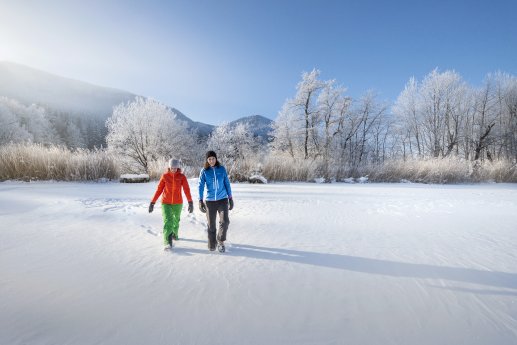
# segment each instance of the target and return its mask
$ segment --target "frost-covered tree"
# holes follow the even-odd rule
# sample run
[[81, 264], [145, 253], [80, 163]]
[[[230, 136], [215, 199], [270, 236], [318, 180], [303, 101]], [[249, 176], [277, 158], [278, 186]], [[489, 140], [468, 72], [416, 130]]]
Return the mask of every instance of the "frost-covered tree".
[[318, 97], [317, 103], [318, 103], [319, 122], [317, 126], [322, 143], [319, 150], [322, 161], [322, 174], [326, 182], [330, 182], [335, 175], [336, 169], [333, 169], [339, 161], [339, 155], [337, 151], [337, 146], [336, 141], [343, 132], [346, 125], [346, 121], [352, 101], [350, 97], [345, 96], [346, 88], [339, 86], [335, 86], [335, 80], [324, 82], [324, 86]]
[[96, 148], [105, 147], [106, 143], [107, 129], [105, 125], [106, 120], [98, 117], [91, 117], [83, 116], [80, 125], [81, 132], [86, 141], [87, 148], [92, 149]]
[[272, 144], [272, 150], [282, 150], [287, 149], [295, 160], [300, 154], [303, 159], [315, 158], [318, 154], [320, 143], [317, 130], [317, 126], [320, 120], [320, 116], [317, 102], [319, 94], [326, 84], [318, 79], [320, 71], [315, 69], [308, 73], [304, 72], [302, 75], [302, 80], [298, 83], [295, 97], [285, 102], [273, 128], [272, 135], [279, 140]]
[[233, 126], [228, 123], [224, 123], [215, 128], [208, 138], [207, 145], [208, 149], [216, 151], [219, 159], [226, 167], [231, 178], [235, 178], [239, 179], [245, 176], [249, 173], [249, 162], [257, 158], [259, 144], [258, 139], [254, 137], [248, 124], [242, 123]]
[[402, 140], [403, 147], [402, 149], [405, 160], [406, 157], [406, 152], [411, 156], [422, 157], [423, 151], [422, 115], [420, 111], [420, 96], [418, 88], [418, 84], [415, 78], [410, 78], [404, 89], [398, 97], [393, 107], [393, 111], [398, 121], [401, 137], [405, 140]]
[[140, 97], [133, 101], [116, 106], [111, 117], [106, 122], [108, 130], [107, 141], [108, 149], [122, 159], [125, 168], [130, 172], [144, 172], [149, 173], [149, 164], [153, 161], [173, 157], [181, 158], [187, 156], [194, 143], [193, 137], [188, 131], [185, 123], [176, 119], [176, 115], [166, 106], [154, 100]]
[[374, 164], [379, 164], [384, 163], [386, 159], [391, 158], [396, 143], [395, 128], [395, 120], [392, 115], [387, 112], [388, 104], [382, 104], [379, 109], [378, 115], [374, 120], [371, 129], [372, 133], [370, 145], [370, 162]]
[[485, 80], [484, 85], [480, 88], [473, 91], [473, 110], [467, 116], [464, 126], [464, 153], [466, 159], [478, 160], [489, 146], [494, 143], [495, 138], [493, 129], [497, 121], [497, 99], [495, 91], [495, 83], [489, 75]]
[[424, 134], [426, 138], [428, 151], [431, 153], [432, 157], [448, 156], [458, 142], [462, 118], [462, 98], [465, 94], [465, 85], [458, 73], [451, 71], [446, 71], [441, 73], [436, 69], [424, 78], [420, 88], [421, 100], [421, 109], [425, 131]]
[[47, 144], [51, 144], [56, 143], [55, 138], [55, 132], [48, 119], [44, 108], [37, 106], [33, 104], [26, 108], [26, 120], [28, 130], [33, 136], [33, 141], [38, 143]]
[[49, 120], [51, 123], [57, 135], [59, 142], [69, 148], [86, 148], [86, 142], [83, 134], [78, 126], [78, 122], [76, 118], [73, 114], [63, 111], [49, 110], [48, 113]]
[[414, 157], [447, 157], [453, 155], [473, 160], [501, 158], [506, 159], [517, 159], [517, 78], [504, 73], [489, 74], [482, 87], [475, 89], [465, 83], [455, 71], [438, 72], [435, 68], [420, 84], [412, 78], [399, 96], [393, 108], [397, 121], [396, 127], [397, 139], [403, 146], [400, 151]]
[[517, 161], [517, 77], [504, 73], [499, 72], [491, 76], [494, 80], [497, 103], [497, 119], [495, 133], [497, 139], [487, 152], [494, 156], [510, 159]]
[[354, 124], [353, 133], [350, 139], [349, 152], [349, 166], [354, 169], [365, 163], [369, 163], [369, 160], [375, 160], [376, 145], [381, 145], [381, 143], [375, 143], [376, 138], [380, 140], [381, 133], [388, 128], [386, 122], [388, 118], [386, 115], [387, 108], [386, 104], [377, 100], [377, 95], [372, 91], [368, 91], [355, 105], [352, 111], [353, 112], [351, 123]]
[[1, 132], [2, 141], [9, 142], [16, 142], [29, 141], [44, 144], [51, 144], [56, 143], [56, 137], [55, 132], [48, 119], [47, 114], [44, 108], [33, 104], [28, 106], [22, 104], [15, 100], [4, 97], [0, 97], [0, 124], [3, 124]]
[[[367, 150], [368, 139], [374, 122], [385, 112], [385, 108], [380, 106], [372, 96], [366, 96], [361, 104], [363, 108], [356, 106], [352, 112], [353, 100], [345, 94], [346, 88], [336, 85], [335, 80], [318, 81], [319, 71], [314, 70], [310, 73], [303, 73], [301, 82], [297, 85], [297, 92], [295, 97], [286, 101], [273, 124], [272, 136], [274, 139], [270, 145], [271, 151], [273, 155], [281, 156], [287, 153], [291, 156], [295, 164], [301, 160], [315, 162], [317, 167], [316, 172], [327, 181], [341, 178], [344, 164], [355, 165], [360, 163]], [[384, 126], [377, 124], [378, 134], [376, 138], [381, 139], [380, 129]]]
[[303, 124], [303, 119], [299, 118], [291, 109], [292, 105], [289, 101], [286, 101], [274, 122], [273, 121], [271, 135], [274, 139], [270, 144], [270, 149], [273, 154], [279, 154], [285, 152], [287, 152], [292, 159], [295, 160], [299, 158], [303, 159], [303, 137], [304, 133]]
[[409, 81], [404, 90], [399, 96], [393, 109], [399, 121], [403, 121], [409, 139], [410, 151], [421, 157], [446, 157], [453, 153], [459, 154], [459, 146], [463, 138], [463, 129], [469, 113], [472, 109], [472, 95], [470, 90], [459, 74], [453, 71], [446, 71], [442, 73], [435, 69], [425, 77], [421, 83], [417, 83], [413, 78]]
[[32, 139], [32, 135], [24, 128], [20, 126], [20, 122], [16, 115], [12, 112], [10, 108], [3, 103], [0, 98], [0, 145], [11, 143], [16, 143], [21, 142], [28, 141]]

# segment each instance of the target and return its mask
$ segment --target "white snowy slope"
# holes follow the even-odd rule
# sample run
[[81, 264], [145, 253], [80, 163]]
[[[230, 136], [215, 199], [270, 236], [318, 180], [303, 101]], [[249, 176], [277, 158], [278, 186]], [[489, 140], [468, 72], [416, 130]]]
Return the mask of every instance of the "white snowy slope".
[[[180, 237], [172, 254], [162, 251], [160, 207], [148, 215], [147, 206], [157, 184], [81, 183], [38, 183], [0, 182], [0, 344], [384, 344], [517, 344], [517, 185], [438, 186], [405, 184], [324, 185], [304, 184], [234, 185], [235, 208], [230, 214], [228, 253], [222, 254], [207, 252], [204, 215], [196, 208], [193, 215], [182, 214]], [[197, 199], [196, 180], [191, 180], [192, 195]]]
[[95, 115], [105, 119], [111, 114], [115, 105], [133, 100], [137, 96], [126, 91], [94, 85], [80, 81], [66, 78], [16, 63], [5, 61], [0, 61], [0, 95], [17, 100], [26, 105], [37, 104], [64, 112], [80, 113], [85, 117]]

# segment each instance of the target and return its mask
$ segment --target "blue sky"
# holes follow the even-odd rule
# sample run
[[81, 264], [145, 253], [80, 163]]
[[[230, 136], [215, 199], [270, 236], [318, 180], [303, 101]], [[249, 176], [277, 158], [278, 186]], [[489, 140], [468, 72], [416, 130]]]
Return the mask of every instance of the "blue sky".
[[394, 101], [411, 75], [421, 79], [436, 67], [441, 70], [454, 69], [473, 85], [479, 85], [488, 72], [502, 71], [517, 75], [517, 0], [469, 1], [395, 1], [324, 1], [217, 0], [209, 1], [110, 1], [0, 0], [0, 59], [16, 62], [64, 76], [104, 86], [118, 88], [153, 98], [178, 109], [194, 120], [214, 124], [254, 114], [260, 114], [274, 119], [286, 99], [293, 96], [302, 72], [319, 68], [323, 79], [335, 79], [347, 88], [350, 96], [357, 98], [370, 89], [374, 89], [382, 100]]

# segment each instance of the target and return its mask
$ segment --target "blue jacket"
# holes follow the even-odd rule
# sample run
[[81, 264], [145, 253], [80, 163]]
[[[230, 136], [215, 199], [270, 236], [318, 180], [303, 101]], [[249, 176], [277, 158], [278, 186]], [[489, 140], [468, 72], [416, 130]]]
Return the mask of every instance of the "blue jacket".
[[230, 184], [226, 170], [223, 166], [216, 166], [214, 167], [210, 167], [206, 169], [203, 168], [200, 173], [198, 186], [199, 190], [199, 200], [203, 199], [205, 184], [207, 189], [206, 201], [214, 201], [232, 197], [232, 194]]

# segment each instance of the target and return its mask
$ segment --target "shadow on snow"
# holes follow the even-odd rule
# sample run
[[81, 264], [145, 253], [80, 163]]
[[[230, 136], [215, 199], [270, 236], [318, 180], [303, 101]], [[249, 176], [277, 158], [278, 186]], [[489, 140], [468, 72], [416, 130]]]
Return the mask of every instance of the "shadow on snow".
[[[240, 244], [232, 244], [230, 251], [224, 255], [248, 257], [265, 260], [283, 261], [363, 273], [395, 277], [427, 279], [438, 279], [517, 290], [517, 274], [511, 273], [464, 268], [398, 262], [394, 261], [335, 254], [320, 253], [285, 249], [263, 247]], [[517, 291], [505, 291], [479, 290], [453, 287], [431, 286], [433, 287], [480, 294], [517, 295]], [[175, 249], [180, 253], [208, 253], [202, 250], [179, 247]], [[181, 241], [206, 243], [204, 240], [183, 239]]]

